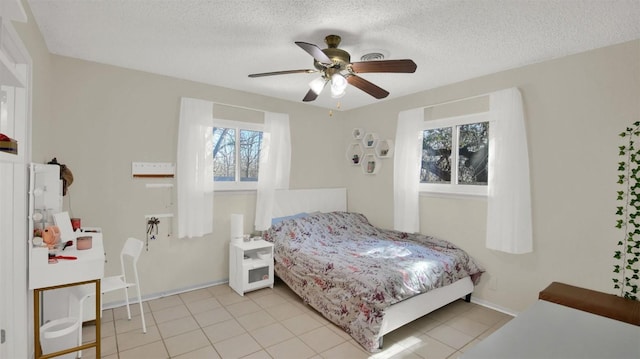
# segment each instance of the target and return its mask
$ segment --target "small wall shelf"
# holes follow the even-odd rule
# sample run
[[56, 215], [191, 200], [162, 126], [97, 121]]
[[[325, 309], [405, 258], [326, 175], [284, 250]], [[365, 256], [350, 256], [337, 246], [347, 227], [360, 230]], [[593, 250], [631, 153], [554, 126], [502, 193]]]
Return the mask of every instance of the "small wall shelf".
[[363, 156], [361, 163], [363, 173], [368, 174], [376, 174], [379, 170], [381, 163], [380, 163], [375, 155], [370, 153], [368, 153]]
[[393, 156], [393, 152], [394, 146], [393, 147], [393, 142], [394, 141], [386, 139], [388, 140], [379, 140], [376, 145], [375, 148], [375, 153], [377, 157], [382, 158], [389, 158]]
[[375, 133], [369, 133], [365, 134], [362, 140], [362, 142], [365, 148], [373, 148], [375, 147], [378, 140], [378, 135]]
[[359, 143], [351, 143], [347, 149], [346, 155], [346, 159], [353, 165], [358, 165], [361, 163], [364, 153], [364, 151], [361, 144]]
[[132, 162], [132, 176], [135, 178], [173, 178], [175, 174], [175, 164], [171, 163], [157, 162]]
[[145, 215], [145, 219], [156, 218], [169, 218], [174, 217], [174, 214], [172, 213], [164, 213], [162, 214], [153, 214]]
[[145, 187], [149, 189], [167, 188], [171, 188], [175, 186], [174, 185], [173, 183], [148, 183], [144, 185], [146, 186]]

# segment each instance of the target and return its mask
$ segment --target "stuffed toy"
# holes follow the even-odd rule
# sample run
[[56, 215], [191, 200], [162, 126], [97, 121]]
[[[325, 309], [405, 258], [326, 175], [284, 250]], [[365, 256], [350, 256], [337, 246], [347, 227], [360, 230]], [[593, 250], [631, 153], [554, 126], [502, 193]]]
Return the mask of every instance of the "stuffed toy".
[[45, 244], [50, 248], [51, 248], [60, 241], [60, 237], [61, 235], [60, 230], [58, 226], [47, 226], [42, 233], [42, 237]]

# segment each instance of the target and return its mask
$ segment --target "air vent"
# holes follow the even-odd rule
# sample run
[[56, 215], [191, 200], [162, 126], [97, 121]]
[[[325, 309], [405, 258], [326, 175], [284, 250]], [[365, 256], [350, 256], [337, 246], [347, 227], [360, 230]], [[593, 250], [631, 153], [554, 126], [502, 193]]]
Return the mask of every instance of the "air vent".
[[379, 52], [371, 52], [361, 56], [361, 61], [375, 61], [384, 60], [385, 57], [384, 54], [383, 54]]

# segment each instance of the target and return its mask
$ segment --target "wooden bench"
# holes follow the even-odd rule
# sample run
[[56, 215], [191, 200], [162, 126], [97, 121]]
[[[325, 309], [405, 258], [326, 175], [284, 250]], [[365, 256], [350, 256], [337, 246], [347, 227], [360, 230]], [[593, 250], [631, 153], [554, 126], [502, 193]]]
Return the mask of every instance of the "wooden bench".
[[539, 299], [577, 309], [598, 315], [640, 326], [640, 301], [636, 301], [601, 292], [573, 286], [566, 284], [557, 282], [553, 282], [546, 288], [539, 293]]

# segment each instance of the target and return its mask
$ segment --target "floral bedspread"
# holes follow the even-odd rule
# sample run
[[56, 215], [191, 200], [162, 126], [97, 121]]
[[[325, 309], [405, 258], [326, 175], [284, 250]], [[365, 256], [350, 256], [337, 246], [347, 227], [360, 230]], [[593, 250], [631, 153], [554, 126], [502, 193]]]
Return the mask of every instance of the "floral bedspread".
[[447, 285], [470, 275], [475, 285], [484, 270], [465, 252], [449, 242], [420, 234], [412, 234], [376, 228], [370, 224], [364, 215], [356, 213], [334, 212], [312, 214], [306, 217], [286, 220], [274, 225], [265, 233], [264, 238], [274, 243], [275, 271], [280, 278], [306, 302], [348, 333], [367, 350], [374, 352], [378, 350], [380, 331], [385, 308], [414, 295]]

